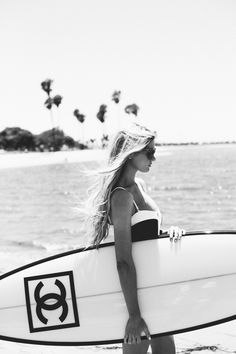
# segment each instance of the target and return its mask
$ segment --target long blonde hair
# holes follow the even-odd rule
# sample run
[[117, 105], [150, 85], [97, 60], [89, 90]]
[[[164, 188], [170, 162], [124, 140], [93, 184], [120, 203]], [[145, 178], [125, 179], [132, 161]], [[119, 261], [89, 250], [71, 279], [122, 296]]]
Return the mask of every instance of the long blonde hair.
[[105, 169], [96, 172], [97, 180], [88, 191], [89, 195], [86, 208], [88, 210], [87, 215], [87, 231], [89, 229], [92, 244], [98, 247], [102, 240], [103, 240], [108, 236], [110, 223], [109, 222], [109, 216], [111, 208], [110, 200], [112, 191], [114, 189], [118, 182], [122, 172], [131, 154], [139, 152], [146, 148], [149, 143], [155, 138], [155, 133], [144, 127], [134, 123], [131, 129], [124, 129], [118, 132], [113, 140], [110, 150], [107, 166]]

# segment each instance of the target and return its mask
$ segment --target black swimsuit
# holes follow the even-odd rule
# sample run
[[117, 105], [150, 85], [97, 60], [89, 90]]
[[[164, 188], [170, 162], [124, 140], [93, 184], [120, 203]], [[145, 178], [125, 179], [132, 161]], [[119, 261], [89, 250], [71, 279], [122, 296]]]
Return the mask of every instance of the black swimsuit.
[[[161, 215], [159, 210], [140, 210], [134, 200], [133, 201], [136, 210], [135, 214], [132, 215], [131, 220], [131, 232], [132, 242], [143, 241], [145, 240], [156, 239], [160, 234]], [[120, 187], [116, 187], [112, 192], [113, 193], [116, 189], [120, 189], [125, 190], [127, 189]]]

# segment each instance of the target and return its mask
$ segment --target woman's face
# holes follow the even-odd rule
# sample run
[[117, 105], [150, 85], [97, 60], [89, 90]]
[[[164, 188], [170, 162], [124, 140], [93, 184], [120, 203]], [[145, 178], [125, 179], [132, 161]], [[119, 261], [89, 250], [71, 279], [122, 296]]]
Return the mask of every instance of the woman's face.
[[130, 160], [132, 165], [139, 171], [142, 172], [147, 172], [149, 171], [153, 161], [157, 160], [156, 159], [154, 155], [156, 150], [155, 147], [155, 143], [154, 138], [147, 146], [146, 148], [141, 151], [134, 154], [131, 160]]

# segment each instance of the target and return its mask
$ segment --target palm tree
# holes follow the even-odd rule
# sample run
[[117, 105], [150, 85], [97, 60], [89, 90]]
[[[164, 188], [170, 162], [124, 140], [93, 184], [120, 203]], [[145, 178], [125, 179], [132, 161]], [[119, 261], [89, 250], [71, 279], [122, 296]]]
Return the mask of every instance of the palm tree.
[[62, 101], [62, 96], [58, 95], [56, 95], [55, 97], [54, 95], [53, 102], [58, 108], [61, 103]]
[[103, 143], [104, 139], [108, 140], [108, 137], [106, 136], [105, 129], [105, 123], [106, 115], [105, 117], [107, 110], [107, 105], [103, 104], [101, 106], [100, 104], [99, 110], [96, 116], [97, 116], [98, 120], [102, 123], [103, 123], [102, 128], [103, 126], [102, 131], [102, 146], [104, 145]]
[[121, 108], [119, 104], [120, 102], [121, 91], [119, 90], [115, 90], [112, 95], [112, 102], [113, 100], [116, 106], [116, 118], [118, 130], [120, 130], [121, 126]]
[[51, 90], [52, 92], [51, 86], [53, 82], [53, 80], [49, 79], [45, 79], [47, 80], [44, 80], [41, 84], [42, 89], [48, 94], [49, 97], [50, 95]]
[[[58, 108], [60, 105], [62, 101], [62, 96], [58, 95], [56, 95], [51, 99], [53, 100], [53, 104]], [[59, 110], [57, 112], [57, 124], [58, 128], [60, 127], [60, 123]]]
[[[81, 124], [84, 123], [85, 119], [85, 115], [80, 113], [79, 110], [80, 109], [75, 109], [73, 113], [74, 116], [76, 117], [77, 121], [81, 123]], [[84, 142], [84, 127], [82, 124], [82, 142]]]
[[104, 123], [106, 118], [105, 115], [107, 111], [107, 105], [103, 104], [102, 105], [101, 104], [98, 112], [97, 115], [98, 120], [102, 123]]
[[120, 101], [120, 99], [121, 91], [114, 91], [112, 95], [112, 99], [117, 105]]
[[52, 111], [51, 111], [53, 103], [53, 99], [51, 98], [50, 94], [52, 90], [51, 88], [53, 81], [54, 80], [48, 79], [47, 79], [42, 82], [41, 83], [41, 88], [47, 93], [48, 97], [44, 103], [45, 107], [50, 110], [50, 116], [51, 120], [52, 128], [54, 128], [54, 123]]
[[51, 97], [51, 94], [52, 88], [51, 88], [53, 81], [52, 79], [47, 79], [42, 82], [41, 83], [41, 88], [47, 93], [48, 97], [44, 103], [45, 107], [50, 110], [50, 115], [51, 119], [53, 136], [54, 145], [53, 150], [55, 147], [55, 138], [54, 131], [55, 127], [53, 113], [52, 109], [53, 105], [59, 107], [62, 101], [62, 96], [58, 95], [56, 95], [53, 97]]
[[54, 128], [54, 122], [52, 109], [53, 105], [59, 107], [62, 101], [62, 96], [58, 95], [56, 95], [53, 97], [52, 98], [50, 94], [52, 90], [51, 85], [52, 87], [53, 80], [49, 79], [45, 79], [41, 84], [42, 89], [47, 93], [48, 97], [44, 103], [45, 107], [50, 110], [51, 119], [52, 123], [52, 127]]
[[125, 108], [125, 112], [128, 114], [132, 114], [136, 116], [137, 117], [139, 109], [138, 105], [134, 103], [134, 104], [127, 105]]

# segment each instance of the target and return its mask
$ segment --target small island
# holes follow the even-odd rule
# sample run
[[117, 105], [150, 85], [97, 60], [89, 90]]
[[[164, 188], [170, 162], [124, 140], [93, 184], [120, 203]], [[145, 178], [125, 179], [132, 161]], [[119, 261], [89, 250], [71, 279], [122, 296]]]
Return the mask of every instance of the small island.
[[55, 128], [48, 130], [36, 135], [32, 133], [28, 130], [23, 129], [19, 127], [9, 127], [0, 132], [0, 149], [7, 151], [41, 152], [50, 151], [58, 151], [68, 149], [85, 149], [89, 147], [86, 144], [75, 140], [71, 137], [65, 134], [61, 129]]

